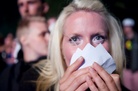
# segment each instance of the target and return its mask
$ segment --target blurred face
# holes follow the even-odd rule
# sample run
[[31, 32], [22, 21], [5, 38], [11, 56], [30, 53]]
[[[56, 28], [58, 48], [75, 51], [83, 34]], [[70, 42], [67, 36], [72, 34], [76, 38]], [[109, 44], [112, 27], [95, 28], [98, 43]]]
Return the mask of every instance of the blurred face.
[[69, 66], [71, 58], [73, 54], [76, 50], [78, 48], [82, 49], [87, 45], [85, 44], [89, 43], [94, 46], [96, 46], [101, 43], [109, 53], [109, 44], [108, 35], [106, 31], [107, 30], [105, 26], [105, 24], [101, 16], [98, 14], [94, 12], [87, 12], [83, 11], [79, 11], [77, 12], [76, 12], [72, 14], [66, 19], [65, 24], [63, 29], [64, 33], [62, 43], [62, 53], [64, 57], [66, 63], [68, 67]]
[[47, 24], [43, 22], [34, 22], [30, 23], [29, 31], [30, 30], [27, 40], [28, 40], [28, 45], [27, 45], [32, 52], [33, 50], [33, 53], [35, 53], [39, 56], [43, 56], [47, 55], [48, 46], [49, 38], [49, 32], [47, 26]]
[[133, 28], [130, 26], [125, 26], [123, 27], [124, 33], [127, 37], [128, 36], [133, 33]]
[[18, 3], [18, 6], [19, 12], [22, 18], [25, 17], [31, 16], [35, 16], [42, 15], [43, 11], [42, 6], [43, 8], [41, 0], [18, 0], [17, 5]]
[[13, 41], [13, 35], [9, 33], [5, 39], [4, 44], [5, 42], [5, 46], [11, 46]]

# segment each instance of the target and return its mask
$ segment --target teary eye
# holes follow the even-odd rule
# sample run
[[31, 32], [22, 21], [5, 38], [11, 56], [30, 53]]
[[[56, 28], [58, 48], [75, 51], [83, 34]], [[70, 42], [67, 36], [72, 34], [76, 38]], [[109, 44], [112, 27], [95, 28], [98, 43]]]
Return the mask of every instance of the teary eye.
[[99, 35], [95, 35], [92, 39], [92, 43], [97, 44], [104, 43], [104, 42], [106, 38], [105, 36]]
[[69, 40], [71, 44], [75, 45], [79, 45], [82, 41], [80, 37], [76, 35], [74, 36], [72, 36]]

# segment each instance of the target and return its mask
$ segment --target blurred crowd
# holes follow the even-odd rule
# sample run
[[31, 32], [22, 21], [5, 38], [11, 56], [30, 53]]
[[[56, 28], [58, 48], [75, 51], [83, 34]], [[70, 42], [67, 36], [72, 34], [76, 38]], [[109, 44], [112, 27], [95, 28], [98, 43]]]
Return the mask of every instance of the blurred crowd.
[[[27, 86], [25, 82], [31, 80], [36, 80], [38, 76], [37, 71], [36, 71], [33, 69], [34, 65], [38, 64], [41, 60], [43, 60], [47, 58], [48, 45], [50, 33], [53, 30], [55, 22], [56, 22], [56, 17], [54, 16], [50, 16], [47, 20], [45, 16], [49, 9], [49, 7], [48, 3], [43, 0], [17, 0], [17, 4], [18, 8], [21, 18], [19, 21], [16, 30], [15, 35], [14, 37], [13, 33], [8, 33], [6, 37], [0, 35], [0, 91], [35, 91], [36, 88], [35, 87], [33, 83], [28, 85]], [[28, 89], [23, 89], [26, 88]]]
[[13, 58], [13, 53], [15, 49], [15, 42], [14, 37], [12, 33], [8, 33], [10, 34], [6, 34], [8, 35], [4, 38], [2, 35], [0, 38], [0, 44], [1, 42], [0, 49], [0, 56], [1, 62], [0, 60], [1, 64], [4, 64], [2, 65], [1, 66], [1, 71], [8, 66], [12, 66], [10, 65], [17, 63], [17, 59], [16, 61], [14, 57]]
[[[45, 59], [47, 59], [49, 40], [50, 42], [50, 36], [51, 32], [54, 28], [57, 18], [52, 16], [48, 18], [45, 17], [45, 14], [49, 11], [49, 7], [48, 3], [43, 0], [17, 0], [18, 9], [21, 16], [21, 18], [18, 24], [15, 37], [12, 33], [8, 33], [6, 37], [1, 34], [0, 35], [0, 91], [35, 91], [36, 87], [35, 84], [31, 83], [32, 84], [26, 84], [25, 81], [34, 80], [38, 79], [38, 75], [36, 70], [35, 65], [40, 63]], [[137, 80], [138, 74], [138, 35], [136, 30], [134, 30], [135, 22], [134, 18], [129, 17], [122, 19], [122, 25], [124, 36], [124, 46], [126, 58], [126, 63], [123, 64], [126, 65], [126, 69], [124, 66], [122, 77], [123, 77], [122, 81], [123, 85], [132, 91], [138, 91], [138, 78]]]
[[[22, 45], [17, 37], [16, 33], [15, 32], [15, 37], [13, 33], [9, 33], [5, 36], [3, 36], [0, 32], [0, 64], [1, 69], [0, 73], [7, 67], [12, 65], [18, 63], [19, 59], [23, 59], [23, 52], [21, 48]], [[21, 16], [21, 20], [20, 18], [19, 22], [23, 20], [28, 17], [36, 16], [40, 16], [45, 18], [45, 14], [48, 12], [49, 8], [49, 7], [48, 3], [43, 0], [17, 0], [17, 4], [19, 12]], [[52, 31], [53, 28], [56, 21], [56, 17], [55, 17], [52, 16], [47, 19], [46, 20], [46, 25], [48, 28], [48, 32]], [[43, 34], [44, 37], [45, 33], [45, 31]]]
[[126, 68], [124, 68], [123, 73], [123, 79], [124, 85], [128, 88], [133, 91], [137, 91], [138, 89], [137, 85], [138, 83], [137, 76], [138, 78], [138, 36], [137, 32], [134, 27], [135, 27], [135, 20], [133, 18], [127, 17], [129, 18], [125, 18], [122, 22], [123, 30], [124, 34], [124, 38], [125, 42], [124, 41], [125, 46], [124, 49], [125, 47], [126, 61]]

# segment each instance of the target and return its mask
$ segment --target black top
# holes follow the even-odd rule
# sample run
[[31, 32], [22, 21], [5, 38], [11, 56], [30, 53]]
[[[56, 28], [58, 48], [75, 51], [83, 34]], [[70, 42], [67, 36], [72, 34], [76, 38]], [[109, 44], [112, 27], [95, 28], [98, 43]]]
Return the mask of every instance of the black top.
[[2, 56], [2, 53], [0, 53], [0, 75], [1, 73], [7, 66], [7, 65]]
[[132, 70], [134, 72], [138, 71], [138, 60], [137, 62], [138, 58], [138, 34], [136, 33], [135, 33], [133, 38], [131, 39], [126, 39], [125, 37], [125, 47], [126, 61], [126, 68]]
[[36, 84], [31, 81], [36, 81], [36, 79], [37, 79], [39, 75], [38, 73], [33, 66], [35, 64], [41, 60], [44, 59], [46, 59], [46, 57], [42, 57], [38, 58], [39, 59], [32, 61], [34, 62], [25, 63], [23, 60], [19, 61], [20, 62], [10, 67], [6, 68], [7, 69], [3, 71], [0, 76], [0, 91], [35, 91], [36, 89]]

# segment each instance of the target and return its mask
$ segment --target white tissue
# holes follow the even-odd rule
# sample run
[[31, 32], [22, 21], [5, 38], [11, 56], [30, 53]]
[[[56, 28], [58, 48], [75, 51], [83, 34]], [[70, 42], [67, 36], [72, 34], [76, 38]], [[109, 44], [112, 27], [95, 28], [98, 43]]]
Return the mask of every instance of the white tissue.
[[116, 68], [116, 65], [112, 57], [106, 50], [103, 46], [102, 44], [97, 45], [99, 46], [94, 47], [90, 44], [88, 43], [84, 48], [83, 50], [82, 50], [78, 48], [74, 54], [73, 55], [71, 59], [70, 65], [72, 64], [81, 56], [83, 57], [85, 61], [84, 62], [80, 68], [78, 69], [84, 68], [89, 66], [93, 66], [91, 65], [95, 62], [102, 66], [110, 75]]

